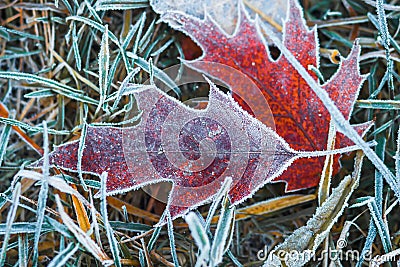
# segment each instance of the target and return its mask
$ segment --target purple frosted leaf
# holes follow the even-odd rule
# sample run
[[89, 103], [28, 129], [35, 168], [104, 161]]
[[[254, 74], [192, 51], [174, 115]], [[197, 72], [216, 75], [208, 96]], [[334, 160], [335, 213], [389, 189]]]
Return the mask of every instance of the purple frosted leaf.
[[[230, 95], [225, 94], [211, 83], [211, 87], [208, 107], [204, 110], [195, 110], [184, 105], [175, 99], [155, 88], [145, 88], [134, 93], [139, 109], [143, 112], [140, 123], [134, 126], [123, 128], [88, 126], [82, 158], [82, 172], [100, 175], [104, 172], [109, 172], [106, 186], [108, 195], [125, 192], [143, 187], [144, 185], [167, 181], [173, 184], [169, 197], [168, 207], [172, 217], [175, 218], [208, 201], [216, 194], [227, 177], [231, 177], [233, 181], [229, 194], [233, 205], [241, 202], [252, 195], [259, 188], [277, 176], [299, 156], [275, 132], [250, 115], [239, 106]], [[64, 169], [76, 172], [79, 141], [74, 141], [58, 147], [50, 154], [50, 163]], [[40, 166], [40, 160], [34, 166]]]

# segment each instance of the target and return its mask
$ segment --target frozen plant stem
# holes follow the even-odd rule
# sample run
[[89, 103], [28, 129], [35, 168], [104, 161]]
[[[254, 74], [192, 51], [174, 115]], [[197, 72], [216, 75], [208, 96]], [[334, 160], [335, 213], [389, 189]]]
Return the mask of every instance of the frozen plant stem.
[[[350, 146], [338, 149], [335, 149], [323, 151], [298, 151], [296, 152], [299, 158], [300, 157], [318, 157], [332, 155], [347, 153], [357, 150], [359, 150], [359, 146], [355, 145], [354, 146]], [[370, 146], [375, 146], [377, 143], [374, 141], [370, 142], [367, 142], [367, 145]]]
[[330, 98], [327, 92], [320, 87], [320, 86], [311, 76], [292, 54], [283, 44], [276, 35], [257, 18], [256, 23], [259, 30], [260, 36], [263, 36], [260, 26], [263, 30], [278, 48], [285, 57], [289, 61], [311, 88], [322, 102], [330, 114], [332, 119], [335, 123], [338, 130], [344, 134], [363, 150], [365, 154], [375, 166], [377, 169], [383, 176], [394, 192], [397, 198], [400, 199], [400, 188], [396, 181], [394, 176], [384, 163], [363, 139], [359, 135], [345, 118]]
[[384, 46], [387, 63], [387, 69], [386, 71], [388, 75], [388, 84], [390, 91], [394, 90], [392, 70], [393, 68], [393, 62], [390, 57], [390, 36], [387, 23], [384, 7], [383, 8], [384, 3], [383, 0], [377, 0], [376, 3], [377, 15], [378, 13], [379, 30], [381, 35], [382, 41], [382, 45]]

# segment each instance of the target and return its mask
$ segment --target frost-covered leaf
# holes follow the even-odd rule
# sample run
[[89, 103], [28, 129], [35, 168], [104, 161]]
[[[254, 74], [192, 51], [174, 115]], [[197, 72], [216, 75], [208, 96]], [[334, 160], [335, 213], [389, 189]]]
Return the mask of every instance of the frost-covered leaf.
[[[173, 10], [162, 13], [162, 20], [169, 23], [173, 27], [185, 33], [198, 43], [204, 52], [200, 58], [193, 61], [185, 62], [188, 66], [207, 72], [229, 85], [235, 98], [243, 108], [248, 110], [249, 102], [258, 101], [252, 96], [257, 95], [247, 87], [223, 72], [218, 73], [214, 70], [207, 69], [200, 61], [207, 61], [220, 63], [236, 68], [250, 77], [258, 86], [269, 104], [275, 119], [277, 133], [285, 139], [294, 149], [307, 151], [320, 150], [326, 149], [330, 120], [330, 114], [309, 85], [283, 54], [276, 60], [272, 59], [260, 30], [242, 7], [238, 9], [238, 15], [239, 21], [233, 34], [229, 35], [218, 26], [213, 17], [206, 12], [204, 19]], [[319, 65], [318, 42], [316, 28], [309, 30], [305, 24], [300, 5], [294, 0], [290, 0], [287, 19], [283, 26], [283, 44], [317, 82], [317, 76], [313, 70], [318, 69]], [[349, 119], [360, 88], [365, 79], [359, 72], [359, 60], [360, 46], [356, 42], [347, 58], [343, 59], [336, 74], [322, 86], [347, 120]], [[318, 185], [324, 163], [324, 158], [299, 159], [275, 181], [287, 181], [287, 190], [297, 190]], [[340, 134], [336, 141], [336, 147], [342, 147], [352, 142]], [[353, 126], [361, 134], [372, 124], [370, 123]], [[257, 111], [252, 107], [253, 114], [262, 114], [264, 106], [259, 106]], [[338, 157], [335, 161], [335, 169], [338, 170]], [[262, 117], [258, 117], [261, 121], [265, 122]]]
[[[238, 16], [238, 0], [219, 0], [221, 1], [210, 0], [150, 0], [150, 4], [155, 11], [160, 14], [168, 13], [172, 10], [179, 11], [197, 18], [203, 19], [206, 13], [208, 13], [222, 29], [230, 34], [234, 32], [236, 25]], [[287, 4], [287, 0], [243, 0], [244, 5], [252, 17], [258, 16], [269, 23], [278, 30], [282, 28], [282, 22], [286, 16]]]

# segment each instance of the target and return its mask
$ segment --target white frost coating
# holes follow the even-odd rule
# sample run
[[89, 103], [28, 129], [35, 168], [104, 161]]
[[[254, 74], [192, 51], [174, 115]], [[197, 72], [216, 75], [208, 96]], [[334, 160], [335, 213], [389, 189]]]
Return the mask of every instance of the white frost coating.
[[287, 0], [221, 0], [217, 1], [213, 0], [150, 0], [150, 4], [154, 10], [161, 15], [173, 12], [180, 12], [199, 19], [204, 19], [206, 13], [212, 17], [215, 21], [227, 34], [231, 34], [235, 31], [236, 23], [238, 20], [238, 6], [239, 8], [238, 2], [244, 2], [247, 11], [251, 17], [262, 14], [263, 17], [267, 17], [280, 25], [286, 15], [287, 5]]

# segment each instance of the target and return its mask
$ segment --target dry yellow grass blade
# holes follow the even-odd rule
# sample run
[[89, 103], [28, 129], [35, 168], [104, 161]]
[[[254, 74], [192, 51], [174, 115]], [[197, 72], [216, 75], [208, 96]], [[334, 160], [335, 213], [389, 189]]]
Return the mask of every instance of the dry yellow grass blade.
[[134, 259], [121, 259], [121, 263], [124, 265], [135, 266], [141, 266], [139, 261]]
[[280, 32], [282, 32], [283, 27], [272, 18], [263, 13], [263, 12], [246, 0], [244, 0], [245, 5], [248, 7], [263, 19], [269, 23], [269, 24], [275, 28]]
[[325, 57], [330, 59], [331, 63], [338, 64], [340, 63], [340, 53], [337, 49], [333, 49], [321, 48], [319, 50], [321, 56]]
[[[251, 217], [255, 215], [266, 215], [290, 207], [312, 201], [316, 199], [316, 195], [290, 195], [267, 200], [262, 202], [257, 203], [253, 205], [239, 209], [236, 212], [235, 220], [243, 220]], [[211, 223], [217, 223], [220, 216], [214, 216]]]
[[[75, 214], [76, 214], [79, 227], [85, 232], [87, 232], [90, 230], [91, 226], [86, 210], [83, 204], [76, 196], [72, 195], [71, 195], [75, 212]], [[74, 184], [70, 184], [73, 189], [77, 190], [77, 188]]]
[[[328, 155], [325, 160], [324, 165], [318, 190], [318, 202], [320, 207], [324, 201], [328, 198], [330, 190], [331, 185], [331, 181], [333, 170], [334, 155]], [[333, 150], [335, 147], [336, 131], [334, 123], [331, 121], [329, 129], [327, 144], [327, 150]]]
[[74, 69], [69, 65], [67, 63], [56, 51], [52, 50], [52, 53], [56, 60], [63, 64], [63, 65], [71, 75], [73, 78], [76, 84], [78, 89], [80, 89], [80, 85], [78, 81], [79, 80], [94, 90], [94, 91], [99, 92], [100, 89], [92, 82], [81, 75]]
[[160, 218], [159, 216], [149, 212], [133, 206], [125, 202], [114, 197], [107, 197], [107, 203], [112, 207], [118, 210], [122, 211], [122, 207], [125, 206], [126, 208], [127, 213], [153, 222], [159, 222]]
[[22, 121], [25, 117], [34, 104], [35, 104], [36, 100], [37, 99], [31, 98], [26, 104], [23, 108], [18, 118], [19, 121]]
[[96, 242], [92, 239], [78, 226], [74, 222], [64, 210], [64, 208], [58, 195], [55, 195], [55, 198], [59, 213], [61, 218], [63, 222], [73, 234], [79, 243], [86, 248], [86, 250], [90, 253], [104, 265], [110, 266], [113, 262], [107, 255]]

